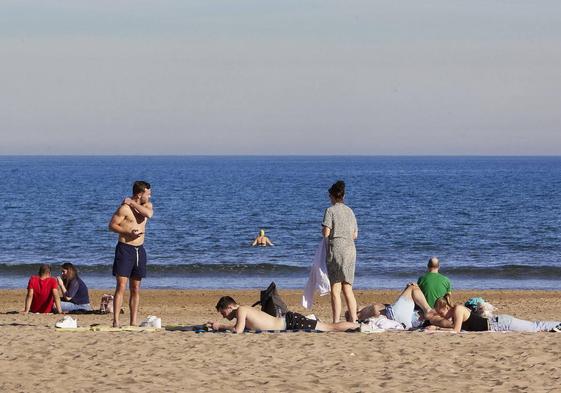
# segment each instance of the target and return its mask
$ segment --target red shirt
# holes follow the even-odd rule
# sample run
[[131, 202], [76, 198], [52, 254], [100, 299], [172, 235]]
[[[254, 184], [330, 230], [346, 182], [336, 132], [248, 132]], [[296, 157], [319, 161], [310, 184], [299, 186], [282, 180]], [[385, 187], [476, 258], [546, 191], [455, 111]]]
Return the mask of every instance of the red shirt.
[[53, 289], [58, 288], [58, 284], [56, 278], [52, 277], [42, 279], [38, 276], [31, 276], [28, 283], [27, 289], [33, 289], [33, 295], [30, 312], [35, 313], [51, 313], [54, 301]]

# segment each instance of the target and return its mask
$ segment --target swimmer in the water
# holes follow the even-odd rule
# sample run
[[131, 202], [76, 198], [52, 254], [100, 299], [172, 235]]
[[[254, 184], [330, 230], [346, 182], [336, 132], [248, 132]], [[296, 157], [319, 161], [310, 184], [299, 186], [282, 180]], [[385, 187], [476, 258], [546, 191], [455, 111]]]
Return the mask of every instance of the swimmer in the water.
[[252, 244], [252, 246], [257, 246], [257, 245], [265, 247], [266, 246], [272, 246], [273, 244], [267, 236], [265, 236], [265, 231], [262, 229], [261, 228], [259, 235], [257, 236]]

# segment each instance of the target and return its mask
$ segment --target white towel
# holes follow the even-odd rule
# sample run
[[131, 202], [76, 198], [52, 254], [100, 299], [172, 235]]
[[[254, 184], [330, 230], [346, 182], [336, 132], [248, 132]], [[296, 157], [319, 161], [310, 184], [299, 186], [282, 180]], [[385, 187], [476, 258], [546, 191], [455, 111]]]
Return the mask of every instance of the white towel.
[[316, 251], [311, 267], [309, 276], [302, 299], [302, 304], [303, 308], [312, 309], [314, 293], [317, 290], [322, 297], [330, 292], [330, 282], [327, 273], [326, 259], [327, 257], [327, 240], [323, 238]]
[[371, 327], [375, 329], [390, 330], [405, 330], [402, 324], [396, 321], [388, 319], [386, 316], [381, 315], [378, 317], [372, 317], [367, 320], [367, 324], [371, 326]]

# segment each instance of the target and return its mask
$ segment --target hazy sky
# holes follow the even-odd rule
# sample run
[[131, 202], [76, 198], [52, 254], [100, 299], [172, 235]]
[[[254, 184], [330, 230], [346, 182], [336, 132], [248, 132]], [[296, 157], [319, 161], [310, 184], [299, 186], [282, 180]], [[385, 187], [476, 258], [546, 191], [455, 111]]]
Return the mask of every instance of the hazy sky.
[[561, 2], [556, 1], [324, 1], [208, 1], [118, 1], [46, 1], [0, 0], [0, 154], [385, 154], [561, 154]]

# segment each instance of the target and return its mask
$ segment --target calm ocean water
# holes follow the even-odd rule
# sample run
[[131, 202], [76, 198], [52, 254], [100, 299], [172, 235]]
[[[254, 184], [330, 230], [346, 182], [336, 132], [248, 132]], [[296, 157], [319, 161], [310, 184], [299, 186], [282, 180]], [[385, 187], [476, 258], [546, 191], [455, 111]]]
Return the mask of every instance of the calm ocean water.
[[[15, 157], [0, 157], [1, 186], [0, 191], [0, 288], [25, 287], [28, 276], [37, 270], [38, 263], [50, 262], [56, 265], [68, 261], [78, 264], [82, 276], [90, 287], [109, 288], [115, 284], [111, 272], [116, 235], [107, 230], [108, 221], [122, 199], [130, 194], [132, 182], [140, 178], [151, 183], [155, 213], [148, 226], [146, 244], [149, 260], [149, 276], [143, 283], [143, 287], [162, 288], [262, 288], [274, 279], [281, 288], [303, 288], [311, 260], [320, 240], [323, 211], [329, 204], [327, 189], [338, 178], [347, 182], [347, 204], [354, 209], [359, 225], [359, 238], [357, 242], [357, 288], [399, 288], [423, 273], [429, 255], [440, 256], [443, 273], [449, 276], [456, 288], [510, 288], [561, 289], [561, 158], [545, 157], [180, 157]], [[250, 244], [260, 228], [264, 228], [276, 246], [268, 248], [251, 248]]]

